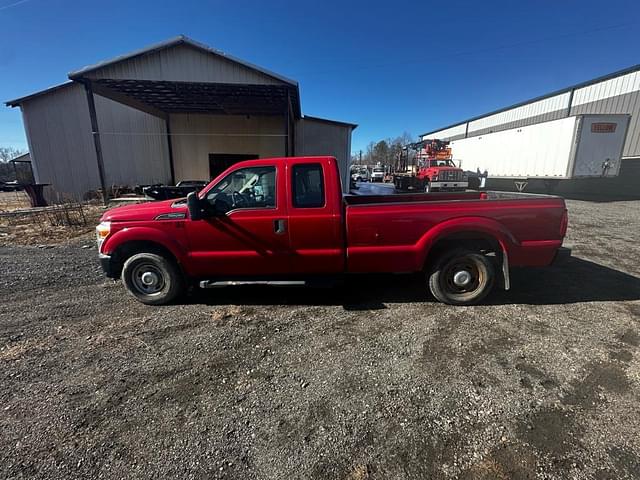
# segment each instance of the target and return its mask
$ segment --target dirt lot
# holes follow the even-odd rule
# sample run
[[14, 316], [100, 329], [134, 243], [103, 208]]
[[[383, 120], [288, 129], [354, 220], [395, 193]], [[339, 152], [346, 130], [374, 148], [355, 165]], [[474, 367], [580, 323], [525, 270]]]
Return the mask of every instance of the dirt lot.
[[341, 290], [242, 288], [211, 291], [191, 298], [186, 305], [149, 308], [133, 301], [118, 284], [101, 277], [90, 235], [50, 248], [0, 246], [0, 478], [335, 478], [457, 478], [480, 479], [539, 478], [640, 478], [640, 202], [596, 203], [570, 201], [571, 225], [568, 243], [574, 245], [575, 258], [562, 268], [514, 272], [512, 292], [494, 294], [488, 305], [456, 309], [432, 302], [417, 277], [367, 277]]

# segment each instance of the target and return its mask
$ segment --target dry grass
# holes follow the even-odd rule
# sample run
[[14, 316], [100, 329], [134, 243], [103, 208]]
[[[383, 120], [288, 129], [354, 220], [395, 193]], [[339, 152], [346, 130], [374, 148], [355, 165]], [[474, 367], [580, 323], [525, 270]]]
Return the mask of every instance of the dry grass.
[[30, 203], [28, 195], [23, 191], [17, 192], [0, 192], [0, 212], [7, 212], [30, 207]]
[[73, 202], [62, 203], [55, 209], [35, 209], [31, 210], [28, 196], [23, 192], [0, 192], [0, 214], [19, 211], [24, 212], [10, 216], [0, 216], [0, 246], [15, 245], [40, 245], [58, 244], [88, 233], [93, 230], [104, 210], [102, 205]]

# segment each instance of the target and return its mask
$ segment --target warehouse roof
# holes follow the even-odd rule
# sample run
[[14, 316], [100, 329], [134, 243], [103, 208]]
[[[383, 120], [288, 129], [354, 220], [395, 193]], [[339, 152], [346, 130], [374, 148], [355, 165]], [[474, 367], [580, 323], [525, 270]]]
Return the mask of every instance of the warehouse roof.
[[448, 125], [419, 135], [421, 137], [433, 134], [443, 130], [457, 126], [503, 112], [538, 101], [542, 100], [575, 90], [581, 88], [602, 82], [623, 75], [640, 70], [640, 63], [633, 66], [583, 82], [537, 97], [486, 113], [453, 123]]
[[304, 115], [303, 119], [307, 119], [315, 121], [343, 126], [350, 127], [352, 130], [358, 127], [358, 124], [327, 119], [319, 117]]
[[19, 106], [23, 102], [39, 96], [71, 86], [75, 82], [69, 81], [49, 87], [43, 90], [39, 91], [11, 100], [6, 101], [5, 104], [6, 106], [15, 107]]
[[120, 102], [127, 103], [125, 96], [166, 112], [193, 112], [265, 114], [271, 114], [282, 111], [286, 106], [287, 98], [291, 98], [291, 105], [296, 116], [301, 117], [298, 82], [210, 47], [182, 35], [167, 40], [69, 73], [70, 81], [21, 97], [5, 102], [7, 106], [15, 107], [28, 100], [73, 85], [75, 81], [84, 83], [87, 74], [112, 65], [181, 45], [185, 45], [204, 53], [220, 57], [275, 80], [280, 83], [271, 85], [227, 84], [212, 82], [181, 82], [153, 81], [138, 79], [100, 79], [91, 81], [96, 85], [95, 90], [102, 89], [99, 93], [109, 96], [109, 88], [112, 94], [119, 95]]
[[207, 53], [222, 57], [280, 81], [298, 87], [298, 82], [243, 60], [220, 51], [198, 42], [183, 35], [179, 35], [159, 43], [104, 61], [70, 72], [68, 76], [71, 80], [80, 78], [90, 72], [121, 62], [169, 48], [179, 45], [186, 45]]

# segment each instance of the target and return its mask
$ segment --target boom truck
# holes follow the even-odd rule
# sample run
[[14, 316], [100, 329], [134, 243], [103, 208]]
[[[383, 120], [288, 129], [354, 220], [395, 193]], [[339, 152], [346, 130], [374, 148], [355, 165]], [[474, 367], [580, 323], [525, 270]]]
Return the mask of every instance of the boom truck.
[[174, 301], [191, 286], [207, 288], [250, 283], [298, 285], [352, 274], [422, 272], [425, 286], [438, 301], [455, 305], [468, 305], [480, 302], [495, 287], [510, 288], [510, 267], [545, 266], [566, 258], [571, 250], [561, 248], [568, 221], [564, 200], [557, 197], [514, 193], [472, 192], [395, 195], [343, 196], [337, 161], [334, 157], [292, 157], [244, 161], [232, 165], [198, 193], [192, 192], [185, 198], [118, 207], [104, 213], [96, 230], [100, 262], [107, 276], [121, 279], [127, 290], [143, 304], [158, 305]]
[[454, 163], [449, 142], [435, 139], [423, 139], [422, 141], [410, 144], [402, 149], [396, 163], [396, 171], [393, 175], [394, 187], [399, 191], [422, 191], [426, 193], [440, 191], [465, 191], [469, 184], [463, 169]]

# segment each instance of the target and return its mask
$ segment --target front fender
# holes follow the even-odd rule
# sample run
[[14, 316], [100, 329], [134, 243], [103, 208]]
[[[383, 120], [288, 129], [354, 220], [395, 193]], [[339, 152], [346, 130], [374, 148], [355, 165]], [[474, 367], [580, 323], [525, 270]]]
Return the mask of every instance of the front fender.
[[101, 254], [111, 255], [117, 248], [126, 243], [136, 241], [141, 241], [154, 243], [159, 245], [170, 251], [179, 263], [183, 263], [187, 255], [187, 251], [186, 246], [182, 245], [176, 238], [161, 230], [147, 226], [135, 226], [131, 227], [127, 227], [108, 236], [101, 248]]

